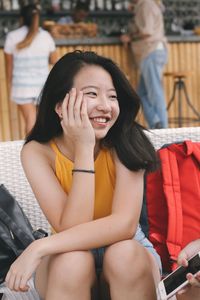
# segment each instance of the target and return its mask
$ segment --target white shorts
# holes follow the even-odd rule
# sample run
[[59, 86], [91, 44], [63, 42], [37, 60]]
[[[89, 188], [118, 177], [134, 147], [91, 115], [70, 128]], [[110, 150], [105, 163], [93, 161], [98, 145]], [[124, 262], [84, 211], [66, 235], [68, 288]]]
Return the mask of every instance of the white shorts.
[[20, 105], [32, 103], [32, 104], [37, 105], [39, 104], [39, 101], [37, 97], [33, 98], [13, 98], [12, 101], [17, 104]]

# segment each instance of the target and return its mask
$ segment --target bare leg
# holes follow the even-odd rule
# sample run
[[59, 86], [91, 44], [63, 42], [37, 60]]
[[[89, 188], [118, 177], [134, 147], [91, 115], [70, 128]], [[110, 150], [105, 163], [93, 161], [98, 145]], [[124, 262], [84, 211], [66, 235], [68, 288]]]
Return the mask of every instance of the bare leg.
[[57, 299], [62, 300], [89, 300], [91, 297], [91, 288], [94, 283], [96, 278], [93, 257], [91, 253], [86, 251], [77, 251], [56, 255], [51, 257], [45, 260], [39, 267], [36, 274], [36, 287], [41, 297], [46, 300], [53, 300]]
[[107, 249], [105, 254], [104, 261], [103, 272], [106, 280], [110, 286], [110, 292], [112, 300], [133, 300], [156, 300], [156, 287], [160, 279], [159, 269], [156, 262], [154, 257], [142, 246], [138, 242], [134, 240], [128, 240], [126, 241], [119, 242], [111, 246]]
[[32, 103], [26, 103], [28, 104], [18, 105], [18, 107], [22, 114], [25, 121], [25, 130], [26, 134], [30, 132], [34, 125], [36, 120], [36, 106]]

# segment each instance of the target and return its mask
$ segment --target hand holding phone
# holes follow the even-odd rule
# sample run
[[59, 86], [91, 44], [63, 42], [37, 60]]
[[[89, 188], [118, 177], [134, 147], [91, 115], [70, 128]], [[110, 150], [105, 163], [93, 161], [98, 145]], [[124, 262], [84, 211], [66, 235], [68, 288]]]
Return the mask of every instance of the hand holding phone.
[[188, 266], [186, 267], [182, 267], [184, 266], [179, 267], [174, 271], [167, 276], [159, 283], [157, 291], [158, 299], [164, 300], [168, 299], [174, 295], [188, 284], [188, 281], [186, 277], [187, 274], [190, 273], [194, 275], [199, 271], [200, 271], [200, 252], [197, 253], [197, 254], [192, 257], [188, 260]]

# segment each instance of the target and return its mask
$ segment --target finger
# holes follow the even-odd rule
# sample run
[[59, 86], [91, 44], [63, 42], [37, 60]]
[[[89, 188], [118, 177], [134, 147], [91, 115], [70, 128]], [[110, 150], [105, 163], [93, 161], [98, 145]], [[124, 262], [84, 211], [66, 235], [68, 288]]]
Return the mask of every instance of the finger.
[[67, 113], [69, 98], [69, 93], [67, 93], [63, 101], [61, 108], [61, 117], [60, 115], [61, 119], [62, 117], [61, 122], [63, 118], [66, 122], [68, 119], [68, 113]]
[[186, 267], [188, 266], [188, 262], [185, 254], [184, 253], [180, 255], [179, 254], [178, 260], [178, 264], [183, 266]]
[[14, 285], [14, 289], [15, 291], [19, 291], [20, 289], [21, 276], [16, 276], [15, 279]]
[[6, 285], [8, 288], [12, 290], [14, 286], [14, 284], [15, 276], [13, 275], [12, 266], [11, 266], [7, 274], [5, 279]]
[[181, 295], [187, 292], [189, 288], [188, 286], [187, 286], [183, 288], [179, 291], [178, 292], [178, 293], [176, 294]]
[[181, 260], [180, 261], [182, 266], [187, 267], [188, 265], [188, 260], [185, 258], [181, 258]]
[[89, 122], [89, 119], [87, 111], [87, 104], [85, 99], [83, 98], [82, 104], [81, 107], [81, 120], [84, 122]]
[[76, 88], [72, 88], [72, 89], [69, 94], [70, 98], [69, 96], [68, 107], [68, 115], [69, 125], [73, 126], [74, 124], [74, 107], [76, 99], [77, 91], [76, 93]]
[[28, 278], [25, 276], [24, 275], [21, 279], [20, 286], [20, 290], [22, 291], [26, 291], [30, 288], [27, 282], [28, 282]]
[[11, 290], [14, 290], [15, 276], [16, 275], [11, 275], [9, 279], [6, 283], [7, 287]]
[[196, 276], [198, 275], [194, 275], [190, 273], [188, 273], [187, 276], [186, 276], [189, 282], [192, 286], [199, 286], [199, 281], [198, 281]]
[[80, 124], [81, 124], [81, 107], [83, 100], [83, 93], [84, 92], [80, 91], [79, 92], [76, 99], [74, 107], [74, 117], [77, 124], [77, 125]]
[[196, 273], [198, 274], [195, 275], [195, 277], [200, 283], [200, 271]]
[[24, 287], [26, 288], [19, 288], [19, 291], [23, 292], [27, 292], [28, 291], [30, 287], [28, 286]]
[[10, 281], [11, 274], [10, 270], [9, 270], [5, 278], [6, 285], [7, 283], [8, 285], [9, 279]]

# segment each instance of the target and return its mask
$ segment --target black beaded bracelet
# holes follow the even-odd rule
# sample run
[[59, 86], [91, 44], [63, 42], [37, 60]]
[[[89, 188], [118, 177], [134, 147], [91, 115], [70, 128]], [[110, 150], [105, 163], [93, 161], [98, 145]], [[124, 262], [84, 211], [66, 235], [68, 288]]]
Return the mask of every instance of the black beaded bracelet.
[[72, 176], [73, 174], [73, 173], [78, 172], [86, 173], [95, 174], [95, 171], [94, 170], [80, 169], [72, 169]]

